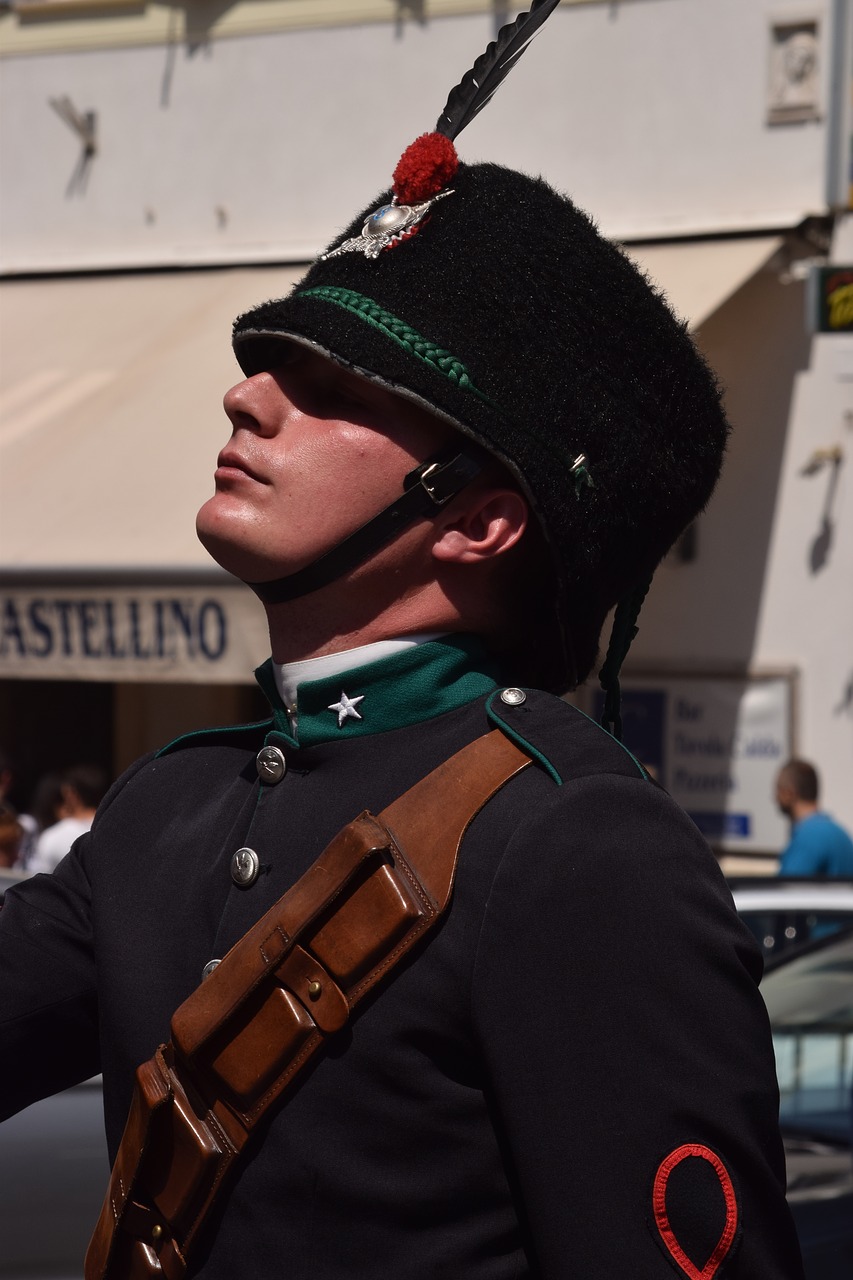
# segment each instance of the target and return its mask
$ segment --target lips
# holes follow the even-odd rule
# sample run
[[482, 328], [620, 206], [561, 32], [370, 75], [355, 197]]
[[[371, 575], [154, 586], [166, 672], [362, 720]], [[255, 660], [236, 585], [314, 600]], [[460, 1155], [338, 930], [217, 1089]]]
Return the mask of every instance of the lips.
[[257, 473], [249, 463], [238, 454], [227, 449], [218, 454], [216, 476], [225, 479], [229, 473], [237, 472], [259, 483], [266, 483], [263, 477]]

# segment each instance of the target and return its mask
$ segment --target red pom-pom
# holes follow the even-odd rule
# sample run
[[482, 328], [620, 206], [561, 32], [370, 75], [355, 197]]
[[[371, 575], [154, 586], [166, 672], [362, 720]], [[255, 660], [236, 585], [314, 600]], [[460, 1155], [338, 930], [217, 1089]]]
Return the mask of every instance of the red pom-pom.
[[458, 169], [458, 156], [453, 142], [439, 132], [421, 134], [403, 153], [393, 174], [393, 189], [398, 203], [411, 205], [424, 202], [434, 197], [452, 181]]

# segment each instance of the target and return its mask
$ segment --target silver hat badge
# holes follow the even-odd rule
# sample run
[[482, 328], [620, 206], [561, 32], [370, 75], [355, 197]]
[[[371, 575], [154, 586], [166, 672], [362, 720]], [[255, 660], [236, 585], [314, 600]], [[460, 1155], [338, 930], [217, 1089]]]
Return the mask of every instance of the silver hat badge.
[[360, 235], [346, 240], [335, 249], [321, 256], [323, 261], [348, 252], [361, 252], [368, 258], [375, 259], [385, 249], [401, 240], [413, 231], [436, 202], [453, 193], [452, 189], [442, 191], [434, 197], [424, 202], [412, 205], [392, 203], [380, 207], [366, 219]]

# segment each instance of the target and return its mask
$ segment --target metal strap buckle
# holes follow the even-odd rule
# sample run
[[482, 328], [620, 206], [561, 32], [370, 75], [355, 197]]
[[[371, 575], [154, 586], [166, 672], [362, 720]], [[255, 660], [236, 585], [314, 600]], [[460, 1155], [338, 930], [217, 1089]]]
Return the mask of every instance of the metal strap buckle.
[[435, 485], [428, 482], [430, 477], [435, 475], [443, 471], [445, 464], [434, 462], [426, 466], [419, 478], [419, 482], [436, 506], [439, 507], [445, 504], [453, 494], [449, 493], [442, 496], [437, 495]]

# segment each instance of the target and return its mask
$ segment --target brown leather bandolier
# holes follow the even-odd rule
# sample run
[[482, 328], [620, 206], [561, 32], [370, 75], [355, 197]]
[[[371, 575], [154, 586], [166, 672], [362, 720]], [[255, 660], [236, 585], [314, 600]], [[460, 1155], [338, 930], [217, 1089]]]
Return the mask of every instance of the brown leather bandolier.
[[339, 833], [299, 881], [260, 919], [172, 1016], [170, 1042], [138, 1069], [133, 1101], [102, 1211], [86, 1256], [85, 1280], [179, 1280], [186, 1275], [190, 1252], [221, 1188], [232, 1176], [241, 1151], [285, 1089], [334, 1033], [345, 1027], [357, 1004], [437, 922], [449, 904], [459, 847], [466, 828], [488, 799], [531, 760], [497, 729], [462, 749], [375, 817], [366, 811]]

